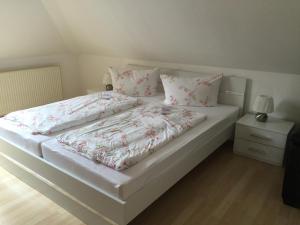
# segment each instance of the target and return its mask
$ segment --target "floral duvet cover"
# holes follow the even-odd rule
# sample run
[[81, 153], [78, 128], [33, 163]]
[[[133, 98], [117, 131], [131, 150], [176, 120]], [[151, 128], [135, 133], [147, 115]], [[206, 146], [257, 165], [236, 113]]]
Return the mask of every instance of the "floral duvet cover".
[[197, 124], [205, 120], [206, 116], [202, 113], [171, 106], [165, 106], [161, 104], [152, 104], [154, 103], [140, 106], [135, 108], [96, 122], [88, 126], [59, 135], [56, 140], [69, 147], [67, 149], [80, 154], [85, 157], [103, 164], [116, 170], [123, 170], [139, 162], [162, 146]]
[[23, 127], [30, 130], [32, 134], [39, 134], [48, 135], [55, 132], [70, 128], [74, 126], [79, 125], [98, 119], [103, 118], [128, 109], [137, 106], [139, 102], [137, 98], [124, 95], [112, 92], [100, 92], [94, 94], [82, 96], [33, 108], [14, 112], [5, 116], [4, 119], [14, 122], [20, 127]]

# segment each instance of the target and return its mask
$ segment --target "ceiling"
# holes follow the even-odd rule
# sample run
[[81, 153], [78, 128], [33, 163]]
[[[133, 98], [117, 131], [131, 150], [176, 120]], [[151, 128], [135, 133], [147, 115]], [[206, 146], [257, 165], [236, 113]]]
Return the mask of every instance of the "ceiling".
[[4, 31], [0, 38], [0, 48], [4, 46], [4, 51], [0, 51], [0, 57], [11, 56], [19, 52], [24, 55], [49, 54], [57, 52], [69, 52], [77, 54], [93, 54], [179, 63], [228, 67], [246, 69], [300, 74], [300, 0], [294, 0], [153, 0], [25, 0], [0, 0], [5, 7], [0, 6], [0, 24]]
[[1, 30], [0, 39], [0, 59], [33, 56], [56, 54], [66, 52], [67, 50], [63, 41], [42, 3], [38, 0], [0, 0], [0, 26]]

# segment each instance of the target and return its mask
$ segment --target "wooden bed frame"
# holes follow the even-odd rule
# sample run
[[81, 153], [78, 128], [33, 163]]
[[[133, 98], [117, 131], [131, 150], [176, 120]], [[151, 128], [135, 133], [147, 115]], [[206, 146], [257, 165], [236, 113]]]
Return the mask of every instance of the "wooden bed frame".
[[[153, 180], [140, 190], [133, 194], [125, 201], [119, 199], [96, 187], [94, 187], [75, 177], [43, 159], [15, 146], [0, 138], [0, 162], [1, 166], [24, 182], [28, 184], [64, 208], [84, 222], [89, 225], [102, 225], [115, 224], [124, 225], [128, 223], [158, 198], [190, 171], [227, 140], [231, 138], [234, 130], [234, 124], [226, 127], [213, 137], [201, 142], [197, 138], [184, 147], [192, 150], [190, 154], [170, 168], [166, 168], [157, 178]], [[242, 115], [244, 104], [244, 97], [246, 86], [246, 79], [233, 76], [228, 76], [223, 79], [220, 92], [219, 101], [221, 104], [234, 105], [240, 107]]]

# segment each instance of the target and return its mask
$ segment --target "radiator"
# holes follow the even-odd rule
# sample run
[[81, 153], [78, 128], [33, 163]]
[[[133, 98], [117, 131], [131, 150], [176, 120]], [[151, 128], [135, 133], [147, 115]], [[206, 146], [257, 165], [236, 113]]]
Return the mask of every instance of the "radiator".
[[0, 72], [0, 115], [4, 115], [10, 112], [22, 109], [28, 108], [45, 104], [60, 100], [62, 99], [62, 85], [61, 78], [60, 67], [56, 66], [50, 66], [52, 67], [47, 67], [14, 71], [4, 72]]

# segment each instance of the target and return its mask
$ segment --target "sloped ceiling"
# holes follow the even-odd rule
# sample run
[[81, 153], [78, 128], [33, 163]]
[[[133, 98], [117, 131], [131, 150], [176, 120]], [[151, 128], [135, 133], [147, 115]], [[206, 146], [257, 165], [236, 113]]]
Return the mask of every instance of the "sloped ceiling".
[[1, 30], [0, 39], [0, 59], [25, 57], [30, 56], [46, 55], [60, 53], [64, 53], [68, 51], [60, 35], [40, 0], [0, 0], [0, 26]]
[[68, 34], [63, 35], [76, 51], [82, 53], [92, 53], [110, 56], [118, 56], [172, 62], [230, 67], [257, 70], [296, 73], [300, 73], [300, 0], [178, 0], [43, 0], [46, 8], [50, 9], [50, 14], [56, 18], [62, 18], [66, 29], [59, 29]]
[[84, 53], [171, 62], [229, 67], [246, 69], [293, 73], [300, 73], [300, 0], [168, 0], [0, 0], [0, 26], [2, 30], [0, 37], [0, 58], [43, 55], [66, 52], [72, 52], [78, 54]]

